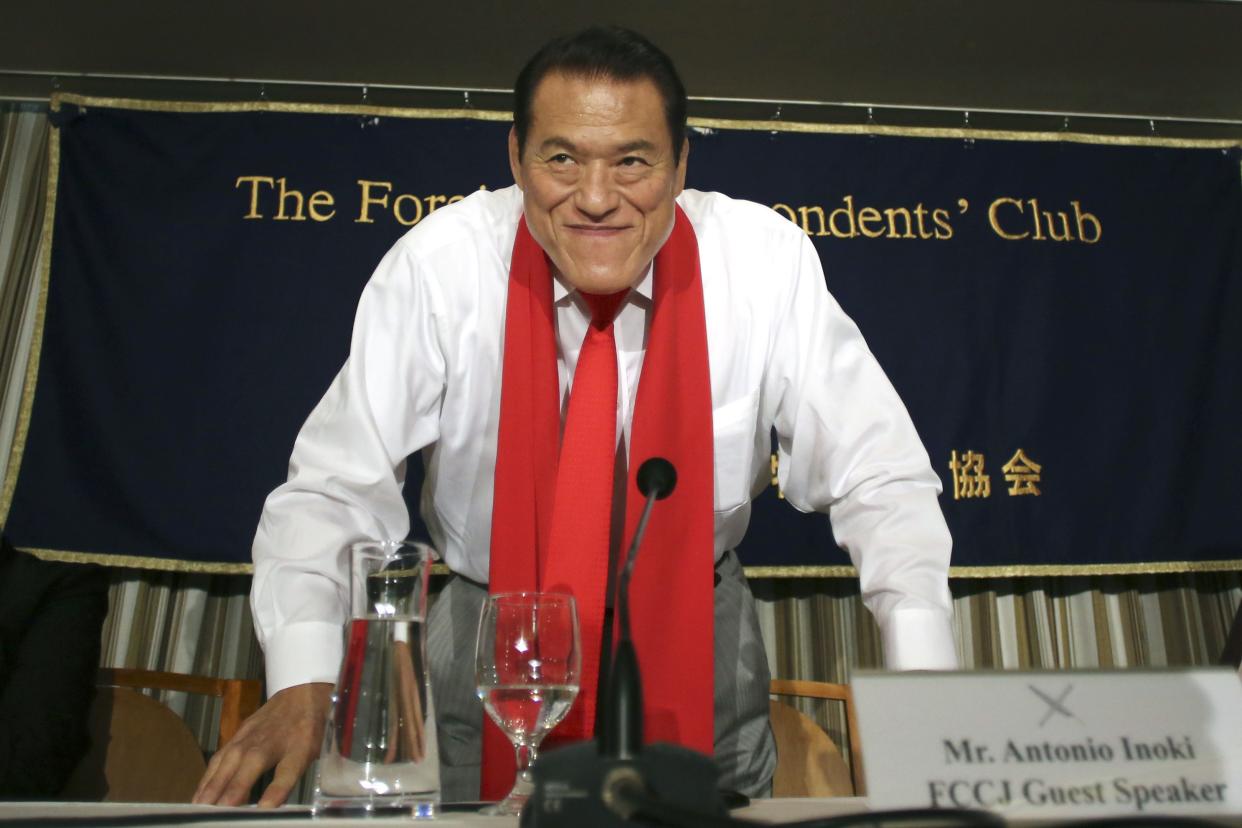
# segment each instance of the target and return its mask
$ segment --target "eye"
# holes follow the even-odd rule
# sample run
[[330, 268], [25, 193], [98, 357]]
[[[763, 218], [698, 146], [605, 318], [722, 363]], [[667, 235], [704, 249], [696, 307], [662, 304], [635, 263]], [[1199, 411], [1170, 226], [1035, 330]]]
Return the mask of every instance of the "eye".
[[648, 162], [643, 158], [639, 156], [625, 156], [619, 161], [619, 166], [626, 167], [649, 166]]
[[547, 163], [555, 165], [562, 165], [572, 163], [572, 158], [566, 153], [558, 153], [551, 156], [546, 159]]

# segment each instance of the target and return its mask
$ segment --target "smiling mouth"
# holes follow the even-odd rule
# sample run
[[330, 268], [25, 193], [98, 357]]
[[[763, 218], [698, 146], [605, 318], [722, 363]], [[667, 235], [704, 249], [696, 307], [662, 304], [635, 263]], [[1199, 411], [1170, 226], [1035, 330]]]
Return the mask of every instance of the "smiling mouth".
[[603, 237], [616, 235], [630, 228], [627, 226], [615, 226], [599, 225], [577, 224], [565, 225], [566, 229], [574, 233], [589, 236], [599, 236]]

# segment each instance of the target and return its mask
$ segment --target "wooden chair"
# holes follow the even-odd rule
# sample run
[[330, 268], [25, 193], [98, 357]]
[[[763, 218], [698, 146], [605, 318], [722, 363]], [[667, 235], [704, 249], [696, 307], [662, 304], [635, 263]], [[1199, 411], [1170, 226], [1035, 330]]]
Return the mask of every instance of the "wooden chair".
[[96, 697], [90, 713], [91, 748], [74, 773], [62, 796], [68, 799], [139, 802], [188, 802], [207, 766], [197, 740], [184, 721], [164, 705], [140, 693], [140, 689], [179, 691], [218, 697], [222, 699], [217, 747], [231, 740], [245, 718], [259, 707], [262, 688], [257, 680], [220, 679], [163, 672], [128, 669], [100, 669], [97, 679]]
[[222, 698], [221, 704], [217, 748], [227, 744], [233, 737], [243, 721], [257, 710], [261, 702], [261, 682], [257, 680], [237, 679], [224, 679], [146, 670], [117, 668], [106, 668], [99, 671], [97, 686], [108, 686], [185, 692]]
[[1242, 668], [1242, 605], [1240, 605], [1235, 615], [1231, 629], [1228, 635], [1226, 645], [1220, 659], [1220, 664], [1237, 668]]
[[803, 698], [826, 699], [841, 702], [844, 706], [849, 758], [848, 768], [838, 747], [823, 729], [811, 719], [787, 704], [773, 699], [770, 703], [772, 725], [777, 744], [778, 760], [773, 785], [773, 797], [865, 795], [865, 788], [857, 724], [851, 689], [848, 685], [809, 681], [773, 680], [770, 686], [770, 695]]

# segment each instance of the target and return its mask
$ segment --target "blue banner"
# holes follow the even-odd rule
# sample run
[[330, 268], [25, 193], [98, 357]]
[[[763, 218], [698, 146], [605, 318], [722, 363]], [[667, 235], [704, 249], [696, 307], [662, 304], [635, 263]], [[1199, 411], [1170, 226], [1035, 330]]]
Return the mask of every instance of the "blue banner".
[[[946, 489], [941, 502], [953, 534], [955, 575], [1242, 569], [1242, 524], [1235, 520], [1242, 441], [1234, 422], [1242, 407], [1242, 155], [1237, 146], [1048, 135], [945, 133], [713, 122], [692, 130], [688, 185], [762, 202], [804, 228], [821, 254], [829, 290], [856, 321], [906, 403]], [[264, 498], [284, 477], [294, 436], [346, 356], [356, 300], [374, 265], [402, 231], [475, 189], [507, 187], [506, 118], [489, 113], [442, 113], [283, 106], [103, 102], [65, 96], [54, 110], [52, 235], [35, 386], [28, 390], [0, 513], [14, 544], [46, 554], [161, 567], [227, 571], [244, 566]], [[741, 557], [754, 574], [843, 573], [848, 560], [835, 546], [826, 517], [795, 513], [772, 486], [758, 501]]]

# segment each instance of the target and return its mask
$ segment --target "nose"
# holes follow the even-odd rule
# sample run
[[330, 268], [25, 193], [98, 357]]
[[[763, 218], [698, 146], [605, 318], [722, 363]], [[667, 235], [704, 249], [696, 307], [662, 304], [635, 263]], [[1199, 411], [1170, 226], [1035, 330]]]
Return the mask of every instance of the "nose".
[[586, 165], [579, 180], [575, 195], [575, 207], [585, 216], [593, 221], [601, 221], [618, 208], [619, 194], [614, 185], [608, 165], [600, 160]]

